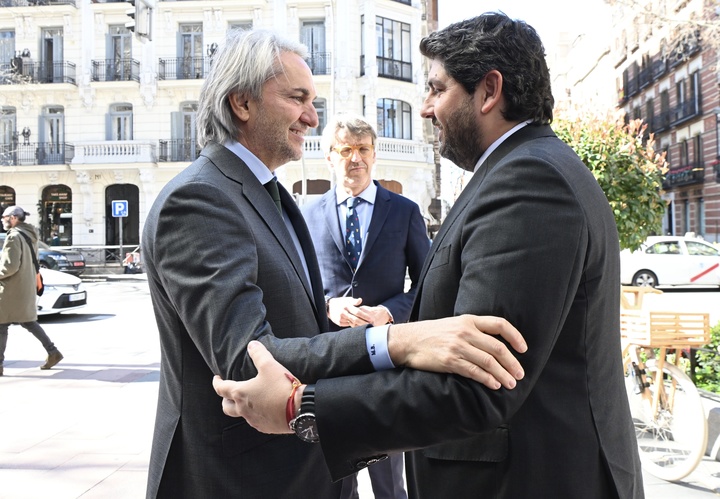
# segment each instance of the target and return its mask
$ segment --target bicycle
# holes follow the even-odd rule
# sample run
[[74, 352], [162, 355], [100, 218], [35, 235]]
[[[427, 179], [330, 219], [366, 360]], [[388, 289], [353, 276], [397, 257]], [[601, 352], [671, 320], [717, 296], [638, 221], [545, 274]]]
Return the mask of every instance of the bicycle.
[[[677, 481], [688, 475], [697, 467], [705, 452], [707, 444], [707, 422], [703, 405], [697, 388], [681, 367], [682, 350], [703, 346], [710, 341], [709, 313], [661, 312], [642, 310], [642, 297], [647, 293], [661, 291], [632, 287], [623, 287], [623, 298], [621, 310], [621, 331], [623, 346], [623, 365], [626, 375], [626, 388], [643, 469], [656, 477], [669, 481]], [[628, 294], [636, 296], [635, 303], [630, 303], [627, 299]]]

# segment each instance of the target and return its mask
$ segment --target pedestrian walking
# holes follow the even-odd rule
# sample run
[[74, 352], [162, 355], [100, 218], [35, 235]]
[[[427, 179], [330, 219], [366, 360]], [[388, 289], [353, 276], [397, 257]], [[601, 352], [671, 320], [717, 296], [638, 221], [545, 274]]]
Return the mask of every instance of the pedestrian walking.
[[3, 373], [4, 355], [7, 344], [9, 325], [18, 323], [37, 338], [48, 353], [47, 359], [40, 369], [50, 369], [64, 358], [37, 321], [36, 289], [36, 270], [33, 261], [33, 254], [37, 254], [38, 235], [33, 226], [25, 222], [28, 213], [18, 206], [11, 206], [4, 211], [2, 217], [3, 228], [7, 233], [0, 258], [0, 377]]

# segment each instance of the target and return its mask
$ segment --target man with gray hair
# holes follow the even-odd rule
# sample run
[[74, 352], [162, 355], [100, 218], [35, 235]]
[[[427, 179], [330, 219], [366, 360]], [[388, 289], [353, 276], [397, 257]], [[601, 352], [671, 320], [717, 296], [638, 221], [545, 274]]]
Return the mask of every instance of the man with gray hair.
[[40, 368], [44, 370], [50, 369], [64, 358], [37, 321], [36, 289], [36, 272], [33, 255], [37, 253], [38, 236], [33, 226], [25, 222], [28, 213], [18, 206], [10, 206], [3, 211], [2, 218], [3, 228], [7, 233], [0, 257], [0, 376], [4, 375], [4, 355], [7, 344], [9, 326], [14, 323], [19, 324], [37, 338], [48, 353], [47, 361]]
[[243, 421], [225, 415], [211, 384], [214, 373], [231, 380], [249, 379], [257, 373], [246, 349], [251, 340], [258, 340], [304, 379], [365, 373], [398, 365], [457, 372], [494, 387], [514, 387], [516, 378], [522, 377], [520, 365], [504, 343], [481, 332], [502, 333], [512, 347], [523, 350], [520, 334], [503, 319], [471, 316], [456, 317], [414, 327], [406, 324], [369, 328], [365, 325], [321, 335], [328, 330], [321, 277], [311, 237], [293, 198], [276, 180], [273, 171], [287, 162], [301, 159], [306, 131], [319, 123], [313, 103], [316, 93], [305, 47], [265, 30], [230, 31], [226, 42], [217, 49], [198, 104], [197, 133], [201, 156], [162, 189], [149, 213], [143, 232], [144, 260], [161, 343], [161, 372], [157, 414], [148, 477], [147, 497], [242, 498], [339, 498], [341, 482], [333, 483], [319, 446], [311, 444], [311, 428], [303, 437], [262, 435]]

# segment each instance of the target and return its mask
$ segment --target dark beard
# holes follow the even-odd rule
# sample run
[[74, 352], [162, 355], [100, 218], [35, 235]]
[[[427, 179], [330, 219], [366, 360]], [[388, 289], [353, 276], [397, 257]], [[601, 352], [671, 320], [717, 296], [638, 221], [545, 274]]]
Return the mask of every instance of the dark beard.
[[440, 155], [465, 170], [472, 172], [482, 153], [479, 149], [480, 139], [479, 127], [476, 122], [471, 104], [466, 106], [462, 106], [450, 116], [443, 130], [444, 140], [441, 144], [439, 150]]

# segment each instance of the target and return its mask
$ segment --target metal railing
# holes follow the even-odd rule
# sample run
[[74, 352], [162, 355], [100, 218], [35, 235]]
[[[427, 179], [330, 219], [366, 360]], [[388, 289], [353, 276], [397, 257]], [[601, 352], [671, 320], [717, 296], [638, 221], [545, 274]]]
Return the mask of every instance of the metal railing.
[[191, 162], [198, 158], [201, 149], [193, 139], [172, 139], [168, 140], [159, 140], [159, 149], [158, 162], [175, 162], [186, 161]]
[[0, 144], [0, 166], [20, 166], [41, 165], [66, 164], [73, 160], [74, 154], [74, 148], [71, 144], [63, 143], [42, 142], [38, 143], [28, 142], [13, 144]]
[[102, 82], [117, 81], [140, 81], [139, 73], [140, 65], [139, 61], [132, 59], [107, 59], [103, 60], [92, 60], [92, 81]]
[[0, 0], [0, 7], [23, 7], [42, 6], [65, 5], [70, 5], [76, 7], [76, 0]]
[[176, 80], [199, 79], [204, 79], [209, 69], [210, 62], [210, 58], [200, 57], [180, 57], [178, 58], [163, 58], [159, 59], [158, 72], [158, 79], [163, 80]]

